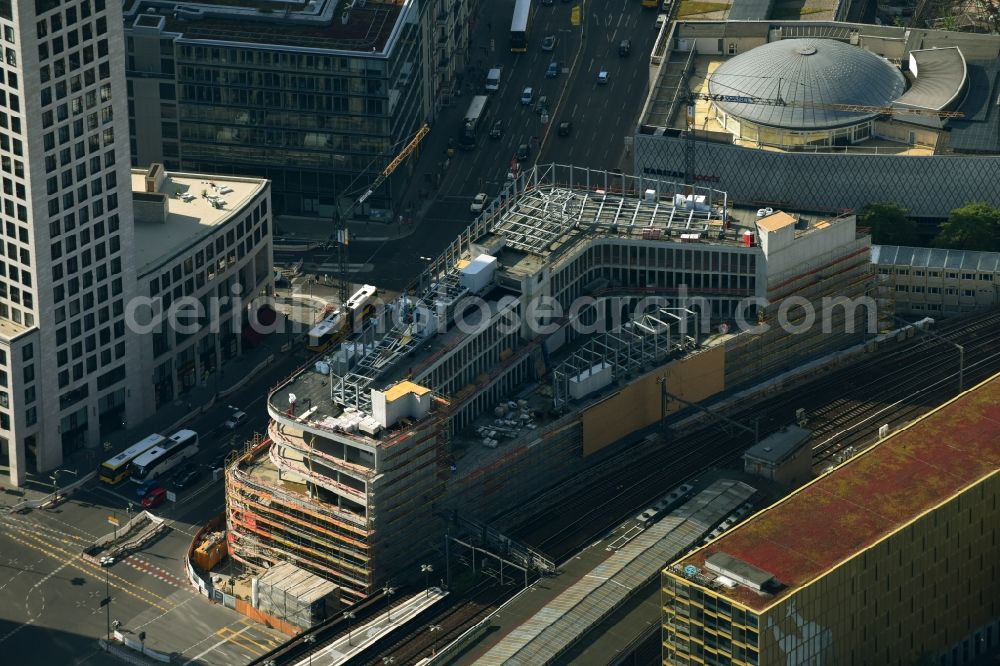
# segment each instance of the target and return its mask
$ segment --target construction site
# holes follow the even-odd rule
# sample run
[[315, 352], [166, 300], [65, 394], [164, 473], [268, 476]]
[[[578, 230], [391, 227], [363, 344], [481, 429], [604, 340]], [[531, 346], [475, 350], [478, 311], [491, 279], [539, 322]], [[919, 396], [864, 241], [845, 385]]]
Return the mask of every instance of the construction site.
[[[672, 413], [860, 342], [877, 329], [881, 294], [870, 267], [870, 239], [857, 231], [854, 216], [736, 208], [723, 191], [554, 164], [525, 171], [427, 269], [408, 292], [357, 328], [352, 336], [273, 389], [268, 398], [269, 437], [226, 468], [228, 542], [231, 557], [256, 572], [287, 562], [334, 582], [345, 604], [371, 595], [383, 586], [419, 578], [423, 555], [442, 548], [445, 533], [535, 500], [543, 491], [647, 434]], [[527, 568], [542, 566], [529, 551], [504, 553]], [[848, 299], [833, 309], [823, 299]]]

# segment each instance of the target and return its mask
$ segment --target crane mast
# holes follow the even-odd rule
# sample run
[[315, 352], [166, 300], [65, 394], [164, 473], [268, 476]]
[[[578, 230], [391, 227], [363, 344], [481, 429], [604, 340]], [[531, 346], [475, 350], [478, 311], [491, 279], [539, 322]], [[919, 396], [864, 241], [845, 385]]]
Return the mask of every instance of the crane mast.
[[413, 138], [388, 164], [366, 190], [344, 211], [340, 210], [339, 199], [334, 208], [334, 237], [338, 246], [337, 292], [340, 304], [346, 303], [349, 297], [349, 287], [350, 283], [348, 267], [349, 251], [348, 247], [349, 241], [346, 223], [350, 216], [357, 207], [365, 202], [398, 167], [408, 157], [413, 153], [430, 130], [429, 125], [425, 124], [416, 133]]

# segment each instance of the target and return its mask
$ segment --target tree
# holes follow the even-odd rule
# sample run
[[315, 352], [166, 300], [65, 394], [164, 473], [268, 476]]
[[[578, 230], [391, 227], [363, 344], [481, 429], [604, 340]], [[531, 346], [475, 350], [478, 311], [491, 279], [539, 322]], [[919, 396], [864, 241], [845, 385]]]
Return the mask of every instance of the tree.
[[865, 206], [859, 217], [862, 224], [871, 228], [872, 242], [876, 244], [897, 245], [915, 245], [918, 241], [917, 224], [907, 216], [907, 210], [894, 203], [884, 202], [882, 203], [871, 203]]
[[941, 226], [938, 234], [934, 241], [934, 246], [942, 248], [987, 251], [1000, 251], [1000, 210], [984, 202], [971, 202], [963, 206], [952, 210], [949, 219]]

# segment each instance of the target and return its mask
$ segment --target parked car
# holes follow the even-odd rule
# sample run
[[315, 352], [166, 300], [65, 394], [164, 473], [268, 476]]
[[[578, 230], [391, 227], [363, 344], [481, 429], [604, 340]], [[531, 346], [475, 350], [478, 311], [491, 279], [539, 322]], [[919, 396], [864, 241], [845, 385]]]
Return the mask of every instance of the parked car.
[[150, 479], [140, 484], [136, 491], [136, 496], [141, 499], [146, 495], [153, 489], [161, 483], [155, 479]]
[[548, 107], [548, 102], [546, 96], [540, 96], [535, 106], [535, 111], [537, 114], [541, 114], [547, 111]]
[[532, 104], [534, 97], [534, 93], [532, 87], [525, 87], [523, 90], [522, 95], [520, 100], [522, 105], [528, 105]]
[[223, 423], [223, 427], [229, 430], [234, 430], [247, 420], [248, 416], [245, 412], [232, 407], [233, 410], [228, 419]]
[[518, 146], [516, 154], [516, 161], [523, 161], [527, 160], [530, 156], [530, 148], [528, 144], [523, 143]]
[[148, 509], [154, 508], [162, 504], [166, 499], [166, 490], [161, 487], [156, 487], [149, 491], [143, 499], [142, 504], [143, 508]]
[[601, 70], [598, 75], [597, 80], [598, 85], [606, 85], [609, 81], [609, 74], [606, 70]]
[[481, 213], [483, 210], [488, 200], [488, 195], [485, 193], [479, 193], [474, 197], [470, 207], [470, 212], [476, 214]]
[[659, 14], [656, 19], [654, 26], [654, 29], [658, 31], [662, 28], [667, 21], [669, 17], [665, 14]]
[[557, 41], [556, 35], [547, 35], [543, 40], [541, 49], [548, 52], [553, 51]]
[[552, 61], [549, 65], [546, 72], [546, 78], [557, 78], [559, 73], [559, 65], [557, 61]]
[[631, 46], [631, 41], [628, 39], [623, 39], [619, 45], [619, 55], [624, 58], [630, 54]]
[[558, 127], [557, 132], [559, 136], [570, 136], [572, 129], [572, 121], [562, 121]]
[[488, 136], [492, 139], [498, 139], [502, 138], [503, 134], [503, 121], [497, 120], [492, 126]]

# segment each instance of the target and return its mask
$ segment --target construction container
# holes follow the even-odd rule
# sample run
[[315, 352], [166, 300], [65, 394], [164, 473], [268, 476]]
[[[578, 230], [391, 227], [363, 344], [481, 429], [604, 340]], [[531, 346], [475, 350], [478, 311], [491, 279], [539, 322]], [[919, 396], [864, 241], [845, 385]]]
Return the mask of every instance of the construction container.
[[308, 628], [322, 620], [339, 607], [339, 597], [340, 589], [333, 583], [289, 563], [282, 563], [267, 570], [257, 581], [256, 608], [267, 614], [301, 628]]
[[468, 289], [473, 294], [483, 294], [492, 282], [497, 266], [497, 258], [494, 256], [484, 254], [477, 257], [461, 270], [460, 281], [461, 286]]
[[195, 549], [193, 559], [194, 564], [200, 569], [207, 572], [213, 568], [226, 557], [227, 552], [224, 532], [215, 532], [209, 534], [203, 542]]

